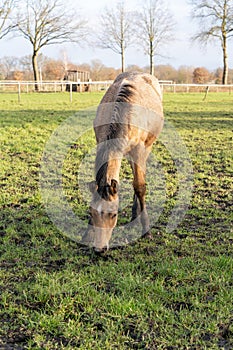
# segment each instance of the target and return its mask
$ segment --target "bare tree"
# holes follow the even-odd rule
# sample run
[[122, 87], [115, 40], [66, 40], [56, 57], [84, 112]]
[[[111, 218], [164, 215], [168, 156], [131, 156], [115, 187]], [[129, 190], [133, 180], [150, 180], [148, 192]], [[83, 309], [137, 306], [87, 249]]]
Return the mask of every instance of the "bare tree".
[[223, 55], [223, 70], [222, 83], [227, 85], [228, 77], [228, 41], [233, 35], [233, 0], [190, 0], [192, 7], [192, 13], [194, 18], [199, 21], [199, 27], [200, 29], [197, 33], [193, 38], [194, 40], [198, 40], [202, 43], [206, 44], [212, 39], [217, 39], [221, 44]]
[[33, 75], [31, 59], [31, 55], [27, 55], [20, 58], [19, 57], [19, 62], [20, 68], [24, 73], [24, 80], [31, 80], [33, 79]]
[[12, 72], [19, 69], [19, 60], [17, 57], [13, 56], [4, 56], [4, 57], [0, 59], [1, 68], [1, 72], [4, 78], [5, 79], [9, 79], [10, 76]]
[[[25, 0], [25, 7], [22, 12], [18, 12], [17, 27], [20, 34], [31, 43], [33, 50], [32, 59], [32, 63], [34, 75], [34, 79], [37, 83], [39, 80], [39, 72], [37, 59], [40, 51], [43, 47], [53, 44], [60, 44], [66, 42], [76, 42], [78, 43], [85, 38], [87, 34], [86, 21], [81, 19], [77, 20], [75, 19], [78, 17], [76, 13], [70, 9], [70, 11], [67, 10], [68, 6], [63, 2], [59, 0]], [[34, 84], [37, 91], [38, 89], [38, 84]]]
[[144, 49], [145, 53], [149, 55], [150, 63], [150, 74], [154, 75], [154, 58], [156, 55], [160, 55], [160, 51], [163, 45], [167, 44], [173, 37], [174, 28], [175, 24], [173, 17], [171, 13], [163, 0], [146, 0], [143, 5], [141, 11], [137, 15], [137, 25], [138, 29], [137, 31], [139, 39], [139, 43]]
[[125, 51], [133, 42], [134, 31], [133, 26], [133, 17], [131, 12], [126, 9], [124, 1], [117, 2], [116, 8], [106, 8], [101, 16], [101, 31], [98, 37], [98, 46], [104, 49], [110, 49], [116, 53], [121, 55], [121, 64], [122, 72], [126, 71], [125, 70]]
[[198, 67], [194, 69], [193, 74], [193, 83], [199, 84], [203, 84], [207, 83], [210, 79], [211, 77], [211, 73], [204, 67]]
[[177, 83], [185, 83], [189, 84], [192, 83], [193, 79], [193, 73], [194, 67], [186, 66], [181, 66], [178, 68], [177, 75]]
[[165, 65], [157, 65], [155, 66], [156, 76], [159, 80], [177, 81], [177, 70], [172, 66], [167, 64]]
[[92, 79], [96, 81], [101, 80], [102, 75], [103, 71], [105, 68], [104, 64], [102, 63], [103, 62], [97, 59], [93, 59], [95, 60], [91, 60], [91, 65], [90, 67], [91, 71], [91, 75]]
[[11, 20], [10, 17], [14, 4], [15, 6], [15, 1], [13, 0], [0, 0], [0, 39], [1, 39], [6, 36], [9, 32], [11, 32], [14, 27], [14, 25]]

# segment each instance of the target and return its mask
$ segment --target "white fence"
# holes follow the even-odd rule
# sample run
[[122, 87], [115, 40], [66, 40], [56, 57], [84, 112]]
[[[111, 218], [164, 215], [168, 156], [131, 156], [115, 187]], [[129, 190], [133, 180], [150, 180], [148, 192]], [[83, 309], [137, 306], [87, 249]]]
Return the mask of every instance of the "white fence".
[[[70, 100], [72, 103], [72, 96], [73, 92], [84, 92], [86, 91], [90, 92], [95, 91], [105, 91], [111, 85], [113, 81], [99, 81], [77, 82], [72, 82], [62, 80], [64, 81], [50, 81], [40, 82], [36, 83], [32, 81], [0, 81], [0, 93], [18, 93], [18, 99], [20, 102], [21, 93], [38, 92], [46, 92], [44, 93], [53, 92], [55, 93], [68, 91], [70, 95]], [[226, 92], [230, 93], [233, 92], [233, 84], [229, 85], [207, 84], [177, 84], [170, 82], [161, 81], [160, 83], [163, 93], [189, 93], [202, 92], [206, 94], [209, 92]]]
[[0, 93], [17, 93], [19, 103], [21, 100], [21, 93], [28, 93], [32, 92], [47, 93], [51, 92], [55, 93], [68, 91], [70, 95], [70, 102], [72, 102], [73, 92], [78, 92], [105, 91], [111, 85], [113, 81], [100, 81], [94, 82], [90, 81], [86, 82], [81, 82], [59, 81], [54, 81], [40, 82], [36, 83], [31, 81], [0, 81]]
[[189, 93], [202, 92], [206, 93], [211, 92], [226, 92], [230, 93], [233, 92], [233, 84], [224, 85], [218, 84], [175, 84], [177, 83], [168, 84], [160, 83], [163, 92], [182, 93]]
[[63, 81], [45, 81], [36, 83], [33, 81], [0, 81], [0, 92], [18, 92], [18, 91], [27, 93], [36, 91], [43, 92], [56, 92], [71, 91], [69, 90], [81, 92], [88, 91], [98, 91], [105, 90], [111, 85], [112, 81], [97, 81], [79, 82], [75, 82], [67, 81], [61, 80]]

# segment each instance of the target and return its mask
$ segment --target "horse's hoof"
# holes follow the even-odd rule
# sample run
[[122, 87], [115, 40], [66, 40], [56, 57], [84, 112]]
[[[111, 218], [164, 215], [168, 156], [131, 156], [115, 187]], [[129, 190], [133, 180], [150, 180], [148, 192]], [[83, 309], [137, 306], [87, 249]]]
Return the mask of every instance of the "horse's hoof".
[[143, 239], [152, 240], [153, 240], [153, 237], [150, 231], [149, 231], [144, 234], [142, 236]]

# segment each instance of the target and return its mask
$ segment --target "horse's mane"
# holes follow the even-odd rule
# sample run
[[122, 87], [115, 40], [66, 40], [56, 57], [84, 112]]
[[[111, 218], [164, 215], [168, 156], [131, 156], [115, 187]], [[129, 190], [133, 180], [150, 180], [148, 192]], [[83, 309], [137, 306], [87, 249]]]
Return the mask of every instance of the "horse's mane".
[[99, 189], [106, 185], [106, 175], [108, 167], [108, 161], [111, 153], [121, 153], [124, 147], [126, 140], [128, 128], [132, 98], [135, 93], [135, 87], [127, 82], [126, 84], [121, 84], [116, 96], [114, 104], [113, 113], [112, 111], [111, 121], [107, 129], [107, 133], [105, 141], [98, 145], [97, 150], [95, 165], [96, 173], [96, 181]]
[[108, 140], [110, 140], [118, 138], [124, 138], [129, 122], [130, 113], [130, 109], [132, 105], [132, 98], [135, 94], [135, 88], [132, 84], [126, 83], [121, 85], [115, 99], [113, 112], [111, 117], [111, 121], [109, 125], [107, 137]]

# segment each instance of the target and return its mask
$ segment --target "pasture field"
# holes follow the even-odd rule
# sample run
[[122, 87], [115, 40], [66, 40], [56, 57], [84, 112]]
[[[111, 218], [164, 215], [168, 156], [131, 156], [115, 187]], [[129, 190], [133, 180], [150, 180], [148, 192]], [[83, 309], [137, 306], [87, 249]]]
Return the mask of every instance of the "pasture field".
[[[19, 105], [16, 94], [0, 94], [0, 125], [1, 129], [0, 172], [0, 350], [18, 349], [58, 350], [89, 349], [101, 350], [106, 349], [165, 349], [169, 350], [192, 349], [233, 349], [233, 244], [232, 221], [232, 130], [233, 96], [226, 93], [210, 93], [204, 102], [202, 94], [164, 94], [164, 117], [172, 123], [185, 143], [192, 162], [194, 182], [191, 203], [184, 219], [173, 232], [167, 233], [166, 226], [170, 212], [174, 206], [178, 189], [175, 163], [162, 143], [158, 141], [154, 146], [153, 153], [163, 168], [166, 184], [166, 200], [162, 213], [152, 227], [153, 240], [140, 240], [124, 247], [110, 250], [102, 256], [97, 256], [90, 250], [65, 237], [51, 221], [46, 213], [39, 189], [39, 171], [44, 148], [53, 131], [65, 120], [76, 112], [98, 104], [103, 93], [92, 93], [74, 94], [71, 105], [68, 93], [51, 94], [24, 94]], [[83, 220], [87, 220], [88, 204], [81, 195], [77, 183], [78, 166], [84, 155], [96, 144], [91, 130], [87, 135], [72, 145], [64, 163], [63, 176], [65, 193], [74, 210]], [[80, 128], [91, 125], [93, 114], [80, 119]], [[129, 220], [130, 211], [127, 207], [120, 215], [119, 222], [123, 223]], [[123, 177], [130, 179], [126, 162], [122, 167]]]

